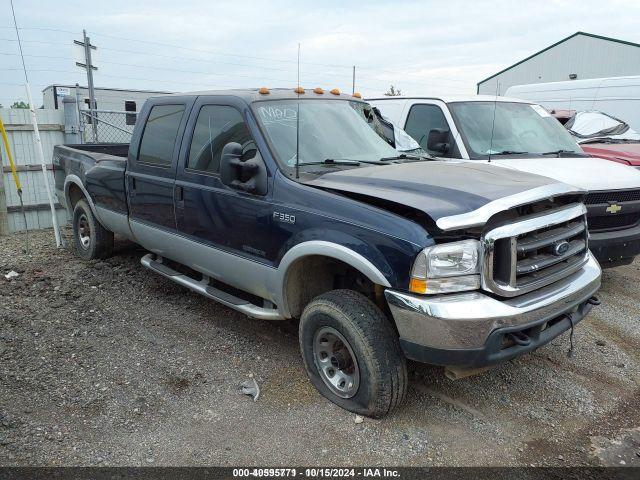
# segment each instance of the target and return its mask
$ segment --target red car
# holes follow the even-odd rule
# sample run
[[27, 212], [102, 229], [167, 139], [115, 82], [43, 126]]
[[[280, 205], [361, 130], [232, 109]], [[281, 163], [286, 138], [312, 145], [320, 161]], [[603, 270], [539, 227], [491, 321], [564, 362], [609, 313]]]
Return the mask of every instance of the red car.
[[593, 111], [553, 110], [551, 112], [575, 138], [585, 152], [591, 155], [640, 168], [640, 135], [621, 120], [601, 112]]

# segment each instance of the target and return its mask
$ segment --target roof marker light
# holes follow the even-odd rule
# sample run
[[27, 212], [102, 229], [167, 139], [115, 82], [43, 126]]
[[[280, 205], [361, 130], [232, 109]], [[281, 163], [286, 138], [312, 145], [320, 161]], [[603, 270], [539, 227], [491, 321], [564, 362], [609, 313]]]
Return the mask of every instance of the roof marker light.
[[315, 92], [313, 93], [320, 94], [324, 94], [324, 90], [322, 88], [318, 87], [316, 87], [313, 91]]
[[356, 98], [360, 98], [361, 100], [362, 96], [359, 92], [355, 92], [351, 95]]
[[295, 93], [300, 94], [304, 94], [305, 92], [304, 88], [300, 87], [296, 87], [294, 90]]
[[331, 90], [330, 93], [334, 95], [340, 95], [340, 90], [337, 88], [335, 88]]
[[266, 87], [262, 87], [259, 89], [259, 93], [264, 95], [265, 94], [269, 94], [270, 92], [268, 88]]

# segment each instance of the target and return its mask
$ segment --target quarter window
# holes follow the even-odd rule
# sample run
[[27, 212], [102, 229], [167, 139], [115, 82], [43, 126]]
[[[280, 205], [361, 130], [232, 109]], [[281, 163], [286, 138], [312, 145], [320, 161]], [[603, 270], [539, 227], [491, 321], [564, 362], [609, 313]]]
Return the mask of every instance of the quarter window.
[[145, 126], [141, 142], [138, 160], [142, 163], [145, 163], [162, 166], [168, 166], [171, 164], [176, 140], [181, 120], [185, 109], [184, 105], [155, 105], [151, 110]]
[[231, 142], [239, 143], [243, 148], [245, 159], [255, 157], [256, 149], [249, 131], [240, 112], [233, 107], [216, 105], [206, 105], [201, 108], [197, 118], [190, 148], [187, 166], [188, 169], [211, 173], [218, 173], [222, 151], [225, 145]]
[[439, 129], [450, 130], [448, 123], [440, 107], [436, 105], [418, 104], [412, 107], [410, 111], [406, 122], [405, 131], [419, 143], [422, 149], [438, 156], [442, 156], [441, 152], [428, 151], [427, 144], [429, 132], [433, 129]]
[[[128, 112], [136, 112], [136, 102], [134, 101], [125, 101], [125, 111]], [[136, 113], [131, 114], [127, 113], [126, 116], [126, 125], [135, 125], [137, 117]]]

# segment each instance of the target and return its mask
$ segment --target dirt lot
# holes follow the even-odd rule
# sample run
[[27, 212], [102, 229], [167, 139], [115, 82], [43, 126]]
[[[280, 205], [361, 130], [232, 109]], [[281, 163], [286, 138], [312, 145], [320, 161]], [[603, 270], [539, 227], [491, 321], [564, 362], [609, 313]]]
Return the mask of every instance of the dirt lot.
[[[138, 261], [143, 252], [127, 242], [118, 242], [116, 255], [104, 262], [83, 263], [66, 250], [56, 250], [51, 231], [31, 232], [31, 255], [23, 253], [24, 235], [14, 235], [0, 239], [0, 465], [195, 465], [274, 464], [502, 465], [640, 465], [640, 263], [605, 272], [600, 306], [576, 328], [574, 357], [568, 357], [568, 334], [527, 356], [471, 378], [455, 381], [447, 379], [440, 368], [410, 365], [411, 382], [407, 404], [391, 417], [355, 423], [355, 417], [321, 398], [307, 380], [298, 351], [296, 325], [292, 322], [267, 322], [248, 319], [145, 270]], [[239, 393], [237, 384], [253, 376], [263, 389], [257, 403]], [[8, 281], [3, 276], [14, 269], [20, 276]]]

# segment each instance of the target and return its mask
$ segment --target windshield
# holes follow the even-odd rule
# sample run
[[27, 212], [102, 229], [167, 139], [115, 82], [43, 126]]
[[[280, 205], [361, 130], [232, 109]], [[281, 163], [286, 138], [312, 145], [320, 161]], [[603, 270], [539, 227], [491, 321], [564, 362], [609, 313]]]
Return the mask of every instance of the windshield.
[[[400, 153], [389, 145], [369, 124], [373, 118], [369, 105], [361, 102], [330, 100], [274, 100], [254, 103], [253, 108], [257, 118], [280, 162], [288, 167], [294, 167], [296, 162], [296, 128], [299, 127], [299, 165], [325, 161], [326, 159], [377, 162], [383, 158], [396, 156]], [[300, 118], [297, 122], [298, 111]]]
[[484, 159], [491, 155], [528, 154], [540, 154], [559, 151], [583, 153], [567, 130], [543, 108], [538, 105], [510, 102], [474, 102], [451, 102], [449, 107], [471, 159]]
[[566, 122], [565, 127], [576, 137], [580, 143], [592, 142], [594, 140], [605, 139], [635, 141], [640, 141], [640, 134], [630, 128], [628, 124], [621, 120], [599, 111], [582, 111], [576, 113]]

